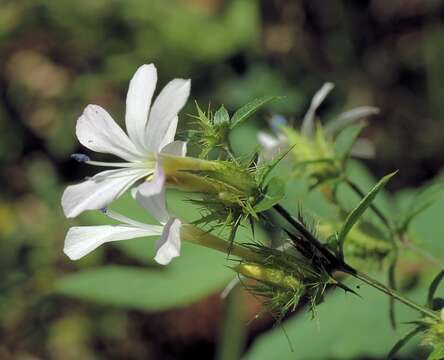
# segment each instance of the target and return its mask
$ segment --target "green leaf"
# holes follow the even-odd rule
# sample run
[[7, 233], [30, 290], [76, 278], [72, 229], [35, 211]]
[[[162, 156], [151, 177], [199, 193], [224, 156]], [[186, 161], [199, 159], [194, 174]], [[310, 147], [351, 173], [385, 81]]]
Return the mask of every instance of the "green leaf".
[[257, 172], [257, 180], [261, 187], [271, 172], [286, 156], [291, 151], [292, 151], [295, 146], [295, 144], [285, 151], [281, 153], [263, 167], [260, 168]]
[[405, 214], [400, 222], [401, 223], [400, 228], [402, 231], [406, 231], [410, 224], [415, 218], [434, 204], [440, 197], [443, 193], [444, 187], [441, 181], [431, 184], [425, 187], [421, 190], [416, 193], [411, 200], [407, 210]]
[[411, 340], [414, 336], [420, 332], [421, 332], [422, 328], [423, 327], [419, 326], [405, 334], [401, 339], [398, 340], [390, 351], [387, 357], [387, 360], [391, 360], [406, 343]]
[[371, 204], [374, 199], [378, 193], [385, 185], [397, 172], [396, 171], [383, 177], [363, 199], [360, 202], [356, 208], [352, 210], [352, 211], [347, 217], [344, 224], [341, 229], [338, 236], [338, 239], [340, 246], [341, 253], [342, 251], [344, 242], [349, 232], [365, 211]]
[[343, 129], [338, 135], [335, 140], [335, 152], [338, 159], [343, 160], [348, 158], [351, 152], [353, 146], [362, 130], [366, 125], [364, 122], [359, 124], [352, 125]]
[[279, 98], [275, 96], [265, 96], [254, 100], [248, 103], [236, 111], [231, 119], [230, 129], [232, 129], [253, 115], [259, 108], [272, 101]]
[[438, 287], [440, 283], [444, 277], [444, 270], [441, 270], [436, 276], [430, 284], [428, 291], [427, 302], [428, 305], [431, 309], [433, 306], [433, 302], [434, 296]]
[[444, 346], [440, 346], [442, 347], [438, 347], [434, 348], [433, 352], [431, 353], [427, 359], [428, 360], [442, 360], [444, 357]]
[[[390, 349], [400, 336], [400, 332], [393, 331], [387, 318], [388, 306], [387, 297], [366, 285], [361, 284], [359, 291], [362, 298], [347, 295], [340, 291], [327, 292], [325, 301], [317, 307], [317, 319], [313, 320], [310, 312], [301, 312], [282, 323], [282, 327], [277, 326], [255, 339], [243, 360], [261, 360], [276, 359], [283, 360], [306, 359], [320, 360], [327, 359], [342, 359], [385, 358]], [[400, 304], [397, 313], [400, 323], [401, 331], [406, 332], [403, 323], [417, 317], [416, 312]], [[408, 296], [415, 300], [421, 299], [426, 289], [422, 287], [412, 292], [408, 292]], [[411, 341], [401, 350], [401, 354], [406, 354], [418, 344], [419, 338]], [[347, 280], [347, 284], [353, 288], [358, 284], [354, 281]], [[288, 341], [292, 344], [295, 350], [291, 351]], [[427, 351], [422, 346], [418, 350]], [[411, 358], [423, 358], [417, 355]]]
[[143, 268], [124, 266], [109, 266], [73, 273], [62, 278], [56, 285], [55, 292], [61, 294], [83, 300], [130, 309], [137, 309], [149, 311], [158, 311], [187, 305], [209, 294], [222, 289], [233, 277], [233, 272], [226, 266], [227, 262], [224, 254], [211, 250], [188, 244], [183, 244], [182, 255], [174, 260], [171, 264], [165, 267], [149, 268]]
[[277, 177], [273, 177], [268, 183], [266, 188], [266, 192], [262, 199], [254, 206], [254, 210], [259, 213], [269, 209], [281, 200], [285, 195], [285, 182], [281, 179]]
[[230, 120], [229, 115], [227, 111], [224, 106], [221, 106], [216, 112], [214, 115], [213, 121], [214, 125], [219, 125], [228, 124], [229, 120]]

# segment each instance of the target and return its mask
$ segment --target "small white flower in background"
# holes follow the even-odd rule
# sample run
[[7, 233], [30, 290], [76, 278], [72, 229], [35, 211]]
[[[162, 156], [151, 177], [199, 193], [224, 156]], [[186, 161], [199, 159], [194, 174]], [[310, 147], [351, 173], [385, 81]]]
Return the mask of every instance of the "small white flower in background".
[[282, 151], [287, 148], [288, 144], [287, 137], [282, 132], [279, 128], [279, 126], [286, 126], [286, 121], [284, 117], [280, 115], [273, 115], [270, 122], [271, 126], [275, 133], [275, 135], [271, 135], [265, 132], [261, 131], [258, 134], [258, 141], [262, 148], [262, 152], [260, 153], [259, 162], [266, 161], [270, 161]]
[[66, 217], [75, 217], [85, 210], [100, 209], [105, 207], [112, 201], [121, 195], [138, 180], [154, 174], [156, 167], [158, 154], [162, 152], [178, 155], [185, 155], [185, 143], [178, 141], [173, 143], [178, 121], [178, 113], [186, 103], [190, 90], [190, 80], [180, 79], [174, 79], [165, 86], [151, 106], [151, 102], [157, 81], [157, 71], [153, 64], [139, 66], [130, 83], [126, 101], [126, 109], [125, 122], [128, 135], [121, 129], [104, 109], [97, 105], [88, 105], [77, 122], [76, 129], [76, 134], [81, 144], [93, 151], [115, 155], [125, 160], [125, 162], [107, 163], [92, 161], [86, 155], [74, 154], [73, 159], [92, 165], [118, 168], [113, 170], [107, 170], [99, 173], [79, 184], [68, 186], [62, 197], [62, 206]]
[[[260, 131], [258, 134], [258, 141], [262, 148], [261, 156], [263, 160], [271, 160], [279, 153], [288, 146], [287, 136], [281, 132], [278, 125], [285, 125], [285, 119], [279, 115], [274, 115], [271, 120], [271, 127], [273, 128], [275, 135], [271, 135], [265, 132]], [[331, 135], [347, 125], [370, 115], [379, 114], [379, 108], [368, 106], [361, 106], [342, 113], [333, 120], [325, 125], [325, 132]], [[329, 93], [334, 89], [334, 84], [327, 82], [316, 92], [312, 99], [310, 106], [303, 119], [300, 131], [301, 135], [308, 137], [313, 137], [315, 115], [317, 110]], [[374, 156], [374, 148], [372, 143], [365, 139], [357, 139], [352, 151], [352, 155], [364, 158], [370, 158]]]

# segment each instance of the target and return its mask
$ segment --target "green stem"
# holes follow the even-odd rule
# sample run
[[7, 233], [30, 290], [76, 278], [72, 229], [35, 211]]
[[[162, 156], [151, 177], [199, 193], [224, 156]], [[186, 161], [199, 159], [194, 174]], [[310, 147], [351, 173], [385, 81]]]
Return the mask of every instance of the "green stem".
[[347, 267], [340, 270], [366, 283], [376, 289], [388, 295], [411, 308], [416, 310], [424, 315], [435, 319], [436, 320], [440, 321], [440, 317], [439, 314], [430, 309], [420, 305], [413, 301], [405, 297], [394, 290], [386, 286], [378, 281], [359, 271], [350, 267], [351, 266], [345, 266]]
[[189, 224], [183, 224], [181, 228], [181, 240], [196, 244], [215, 250], [222, 252], [229, 255], [233, 255], [241, 258], [248, 261], [257, 262], [263, 259], [256, 253], [255, 253], [248, 248], [233, 242], [231, 243], [211, 234], [208, 232]]

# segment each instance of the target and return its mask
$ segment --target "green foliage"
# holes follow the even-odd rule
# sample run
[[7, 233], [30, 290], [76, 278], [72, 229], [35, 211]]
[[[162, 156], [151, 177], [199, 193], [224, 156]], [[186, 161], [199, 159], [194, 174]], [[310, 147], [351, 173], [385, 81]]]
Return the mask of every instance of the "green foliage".
[[379, 192], [385, 185], [397, 172], [394, 172], [383, 177], [373, 188], [360, 202], [347, 217], [344, 224], [341, 229], [338, 235], [338, 241], [340, 248], [341, 255], [343, 252], [343, 245], [346, 238], [349, 232], [355, 224], [361, 217], [365, 211], [371, 204], [373, 200]]
[[[183, 255], [166, 268], [145, 269], [136, 267], [116, 266], [106, 266], [74, 273], [66, 276], [58, 282], [55, 289], [58, 293], [81, 299], [124, 308], [129, 308], [150, 311], [157, 311], [181, 307], [196, 301], [201, 297], [209, 293], [221, 290], [233, 276], [232, 271], [224, 266], [224, 255], [203, 248], [184, 244]], [[147, 245], [146, 257], [153, 256]]]
[[231, 118], [230, 129], [232, 129], [239, 125], [245, 121], [249, 118], [263, 106], [268, 103], [279, 98], [275, 96], [266, 96], [254, 100], [248, 103], [236, 111]]
[[341, 161], [339, 162], [344, 163], [350, 155], [352, 148], [356, 141], [359, 135], [365, 126], [362, 122], [361, 124], [357, 124], [346, 127], [336, 136], [335, 143], [335, 149], [336, 157]]
[[254, 212], [259, 213], [269, 209], [274, 205], [281, 201], [285, 194], [285, 183], [281, 178], [275, 177], [270, 180], [265, 188], [265, 191], [262, 198], [254, 207]]
[[[368, 357], [375, 358], [385, 358], [389, 351], [400, 335], [389, 326], [389, 322], [387, 318], [388, 300], [367, 286], [360, 285], [359, 293], [362, 297], [350, 296], [338, 290], [326, 294], [326, 299], [317, 309], [317, 315], [318, 321], [314, 321], [308, 314], [293, 317], [283, 324], [283, 328], [277, 327], [265, 333], [256, 339], [249, 351], [243, 359], [247, 360], [257, 360], [275, 358], [283, 360], [299, 358], [304, 359], [348, 359]], [[405, 307], [399, 306], [396, 313], [401, 322], [408, 321], [416, 314]], [[421, 286], [412, 293], [407, 294], [415, 299], [421, 299], [427, 287]], [[401, 354], [411, 353], [417, 342], [412, 340], [401, 350]], [[426, 348], [420, 347], [414, 358], [424, 358], [420, 354], [426, 352]], [[283, 333], [284, 329], [295, 351], [292, 352], [286, 337]], [[400, 325], [399, 333], [405, 332], [405, 325]], [[357, 284], [353, 282], [346, 283], [354, 288]]]

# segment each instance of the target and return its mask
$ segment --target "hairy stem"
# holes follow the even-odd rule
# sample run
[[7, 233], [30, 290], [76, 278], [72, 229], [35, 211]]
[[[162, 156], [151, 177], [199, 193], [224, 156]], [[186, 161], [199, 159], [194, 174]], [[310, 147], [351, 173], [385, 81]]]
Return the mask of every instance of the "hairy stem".
[[350, 267], [351, 266], [345, 266], [347, 267], [340, 270], [366, 283], [376, 289], [390, 296], [394, 299], [416, 310], [424, 315], [432, 318], [436, 320], [440, 320], [439, 314], [432, 310], [416, 303], [400, 294], [396, 291], [386, 286], [378, 281], [363, 273], [357, 270]]
[[287, 210], [285, 210], [281, 205], [277, 204], [273, 208], [290, 224], [297, 230], [299, 231], [301, 235], [305, 237], [329, 262], [333, 264], [337, 264], [339, 260], [337, 259], [335, 255], [330, 252], [305, 226], [302, 222], [290, 215]]
[[248, 248], [238, 244], [231, 242], [231, 243], [211, 234], [208, 232], [189, 224], [183, 224], [181, 230], [181, 236], [182, 240], [199, 245], [231, 255], [236, 256], [248, 261], [256, 262], [261, 260], [260, 256], [252, 251]]

